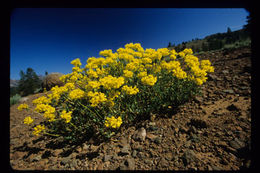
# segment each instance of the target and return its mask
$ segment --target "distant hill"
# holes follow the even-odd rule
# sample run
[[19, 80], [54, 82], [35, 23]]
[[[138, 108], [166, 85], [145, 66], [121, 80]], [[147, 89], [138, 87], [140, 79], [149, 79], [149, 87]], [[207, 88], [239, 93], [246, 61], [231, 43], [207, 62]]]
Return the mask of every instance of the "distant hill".
[[191, 41], [182, 42], [182, 43], [175, 46], [168, 46], [169, 49], [174, 49], [178, 52], [179, 51], [181, 51], [186, 48], [192, 48], [193, 52], [197, 52], [195, 53], [201, 52], [215, 50], [222, 49], [235, 48], [243, 46], [248, 46], [252, 43], [251, 42], [250, 34], [244, 29], [233, 31], [232, 32], [229, 28], [228, 31], [224, 33], [218, 33], [207, 36], [205, 38], [201, 39], [196, 38], [191, 40]]
[[14, 80], [10, 79], [10, 87], [18, 87], [19, 81], [20, 80]]

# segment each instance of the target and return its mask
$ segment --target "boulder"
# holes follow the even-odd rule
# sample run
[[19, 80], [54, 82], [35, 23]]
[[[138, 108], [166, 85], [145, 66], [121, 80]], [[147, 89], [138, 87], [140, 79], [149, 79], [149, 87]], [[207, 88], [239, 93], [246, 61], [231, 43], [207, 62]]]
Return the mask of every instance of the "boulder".
[[58, 73], [50, 73], [52, 74], [48, 74], [43, 80], [42, 85], [42, 89], [46, 88], [47, 91], [51, 90], [51, 88], [57, 85], [58, 87], [59, 85], [59, 87], [64, 85], [64, 84], [59, 78], [64, 74]]

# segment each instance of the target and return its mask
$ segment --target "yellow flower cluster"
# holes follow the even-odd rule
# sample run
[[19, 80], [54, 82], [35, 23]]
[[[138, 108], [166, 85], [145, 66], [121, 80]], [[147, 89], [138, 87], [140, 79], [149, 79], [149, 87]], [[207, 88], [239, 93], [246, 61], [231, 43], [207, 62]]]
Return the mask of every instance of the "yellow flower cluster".
[[147, 75], [149, 76], [145, 76], [141, 78], [141, 81], [144, 85], [148, 85], [152, 86], [156, 83], [157, 79], [157, 77], [155, 77], [152, 75]]
[[109, 75], [105, 77], [100, 79], [99, 81], [102, 86], [106, 89], [109, 90], [113, 89], [117, 89], [123, 85], [124, 83], [124, 78], [122, 77], [114, 77], [110, 75]]
[[95, 89], [99, 89], [100, 85], [100, 82], [98, 81], [88, 81], [88, 83], [89, 84], [85, 85], [85, 89], [90, 90]]
[[45, 112], [54, 113], [55, 112], [55, 108], [50, 105], [46, 104], [40, 104], [36, 105], [35, 111], [41, 113]]
[[92, 107], [95, 107], [99, 104], [103, 102], [106, 102], [107, 100], [106, 95], [104, 93], [100, 92], [93, 92], [91, 91], [87, 94], [89, 98], [90, 96], [90, 102]]
[[29, 116], [27, 116], [24, 120], [24, 124], [28, 124], [28, 125], [32, 123], [34, 120]]
[[75, 66], [81, 66], [81, 63], [79, 58], [76, 59], [71, 61], [71, 64]]
[[66, 112], [66, 110], [63, 110], [60, 115], [61, 118], [64, 119], [66, 123], [69, 123], [70, 122], [72, 117], [71, 118], [72, 111]]
[[134, 95], [138, 93], [139, 91], [139, 90], [136, 86], [134, 87], [129, 86], [125, 85], [122, 87], [122, 91], [126, 92], [126, 94], [130, 95]]
[[110, 117], [106, 117], [105, 124], [104, 125], [109, 128], [112, 128], [110, 127], [115, 128], [119, 128], [121, 126], [122, 122], [122, 120], [120, 116], [117, 118], [116, 119], [113, 115], [110, 119]]
[[47, 104], [51, 103], [51, 100], [44, 96], [40, 97], [32, 101], [32, 102], [34, 105], [41, 104]]
[[73, 90], [69, 93], [69, 98], [73, 100], [74, 99], [80, 99], [84, 97], [85, 96], [85, 92], [82, 90], [78, 88]]
[[19, 110], [28, 109], [29, 108], [28, 104], [20, 104], [17, 109]]
[[134, 77], [133, 76], [133, 72], [128, 70], [123, 70], [124, 76], [128, 78]]
[[[191, 50], [187, 55], [183, 57], [185, 64], [190, 68], [191, 74], [187, 77], [191, 80], [195, 81], [198, 85], [202, 85], [207, 79], [207, 72], [214, 72], [214, 68], [211, 65], [209, 60], [202, 60], [200, 63], [197, 57], [189, 53], [193, 52]], [[187, 50], [186, 52], [188, 52]]]
[[[105, 50], [99, 52], [100, 58], [92, 57], [88, 58], [87, 63], [84, 67], [81, 67], [82, 64], [79, 58], [72, 60], [71, 63], [73, 65], [71, 74], [64, 75], [59, 79], [66, 84], [60, 87], [56, 86], [51, 89], [52, 93], [33, 100], [33, 104], [36, 105], [34, 111], [41, 113], [50, 122], [58, 120], [65, 120], [65, 123], [70, 123], [72, 119], [72, 111], [69, 110], [75, 100], [86, 107], [90, 106], [98, 109], [108, 105], [110, 109], [103, 110], [110, 110], [116, 114], [120, 110], [113, 110], [124, 105], [119, 101], [127, 95], [136, 95], [145, 92], [149, 92], [142, 85], [154, 86], [156, 83], [159, 84], [165, 75], [172, 75], [170, 80], [180, 79], [184, 81], [194, 80], [198, 86], [202, 84], [207, 80], [207, 72], [215, 72], [209, 60], [204, 60], [200, 61], [193, 53], [192, 49], [185, 49], [180, 52], [166, 48], [153, 49], [149, 48], [144, 50], [140, 43], [130, 43], [118, 49], [113, 53], [111, 49]], [[119, 128], [122, 123], [121, 117], [106, 117], [104, 125], [109, 128]], [[33, 134], [37, 135], [45, 129], [43, 125], [39, 125], [34, 128]], [[31, 124], [34, 120], [29, 116], [24, 119], [24, 124]], [[28, 109], [28, 105], [22, 103], [18, 108], [19, 110]], [[101, 116], [97, 114], [97, 117], [103, 117]], [[79, 109], [77, 106], [75, 109]]]
[[34, 127], [33, 135], [34, 135], [38, 136], [39, 134], [40, 133], [45, 130], [45, 126], [43, 125], [36, 125], [38, 126]]

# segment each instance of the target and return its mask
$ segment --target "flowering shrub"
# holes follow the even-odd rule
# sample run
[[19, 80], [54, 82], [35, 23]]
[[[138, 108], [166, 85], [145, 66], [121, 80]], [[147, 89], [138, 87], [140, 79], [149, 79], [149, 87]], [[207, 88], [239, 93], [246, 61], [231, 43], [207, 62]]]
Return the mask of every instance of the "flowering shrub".
[[[209, 60], [199, 60], [193, 53], [192, 49], [186, 49], [178, 53], [174, 50], [170, 50], [166, 48], [156, 49], [148, 49], [144, 50], [139, 43], [133, 44], [134, 43], [126, 44], [124, 48], [120, 48], [114, 53], [110, 49], [99, 52], [101, 57], [97, 58], [93, 57], [88, 58], [87, 63], [84, 68], [79, 58], [70, 62], [73, 66], [72, 73], [65, 75], [60, 78], [66, 85], [60, 87], [56, 86], [51, 89], [51, 94], [35, 99], [32, 103], [36, 106], [34, 110], [37, 114], [41, 114], [45, 119], [44, 124], [35, 126], [33, 133], [35, 135], [44, 134], [52, 136], [62, 136], [67, 140], [74, 142], [80, 140], [89, 134], [99, 134], [100, 136], [108, 138], [118, 130], [122, 124], [127, 124], [143, 118], [149, 118], [150, 113], [155, 113], [168, 107], [175, 109], [180, 105], [199, 93], [199, 86], [206, 82], [208, 72], [215, 72]], [[32, 125], [34, 119], [29, 116], [24, 119], [25, 124]], [[24, 109], [29, 110], [28, 105], [21, 105], [17, 108], [20, 110]]]

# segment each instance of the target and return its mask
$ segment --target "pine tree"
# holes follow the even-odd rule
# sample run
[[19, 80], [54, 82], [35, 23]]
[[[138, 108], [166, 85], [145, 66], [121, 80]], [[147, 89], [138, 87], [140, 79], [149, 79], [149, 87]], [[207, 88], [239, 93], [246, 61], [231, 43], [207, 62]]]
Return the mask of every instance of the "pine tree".
[[39, 78], [35, 72], [32, 68], [27, 68], [26, 73], [24, 73], [21, 69], [20, 74], [20, 79], [19, 83], [18, 88], [19, 91], [21, 96], [26, 96], [30, 94], [33, 94], [35, 90], [41, 87], [41, 82]]

